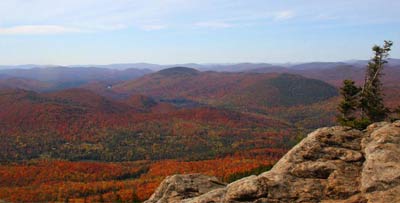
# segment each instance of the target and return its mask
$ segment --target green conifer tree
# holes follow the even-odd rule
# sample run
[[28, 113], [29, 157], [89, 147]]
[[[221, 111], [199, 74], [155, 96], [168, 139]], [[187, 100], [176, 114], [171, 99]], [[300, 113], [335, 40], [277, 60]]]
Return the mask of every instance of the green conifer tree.
[[374, 55], [367, 67], [364, 84], [362, 88], [356, 86], [354, 81], [349, 80], [345, 80], [341, 89], [341, 94], [343, 98], [338, 108], [341, 114], [338, 117], [338, 121], [341, 125], [348, 126], [360, 129], [363, 129], [373, 122], [378, 122], [387, 119], [390, 111], [385, 106], [383, 102], [383, 95], [381, 78], [384, 65], [388, 62], [385, 60], [389, 55], [393, 42], [389, 41], [384, 41], [383, 47], [375, 45], [372, 49], [374, 51]]
[[372, 49], [374, 52], [374, 56], [368, 64], [366, 73], [364, 86], [362, 90], [360, 107], [361, 107], [364, 116], [365, 116], [372, 122], [376, 122], [385, 120], [387, 118], [389, 111], [384, 105], [383, 100], [382, 83], [380, 79], [382, 75], [383, 66], [388, 62], [385, 60], [388, 56], [390, 51], [393, 44], [391, 41], [385, 41], [383, 47], [375, 45]]
[[339, 105], [338, 110], [342, 114], [338, 116], [338, 121], [341, 125], [355, 127], [355, 124], [357, 117], [356, 113], [359, 105], [361, 88], [356, 86], [354, 81], [350, 80], [344, 80], [343, 83], [343, 87], [340, 88], [340, 92], [343, 98]]

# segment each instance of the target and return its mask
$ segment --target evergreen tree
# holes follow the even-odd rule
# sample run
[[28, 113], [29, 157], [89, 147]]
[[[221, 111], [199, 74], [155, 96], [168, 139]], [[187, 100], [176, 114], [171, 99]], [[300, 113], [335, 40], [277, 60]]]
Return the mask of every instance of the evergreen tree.
[[383, 99], [382, 84], [381, 79], [383, 67], [388, 62], [385, 60], [389, 55], [389, 53], [393, 44], [391, 41], [384, 41], [383, 47], [375, 45], [372, 49], [374, 52], [374, 56], [368, 64], [365, 76], [365, 80], [363, 88], [357, 87], [353, 81], [349, 80], [345, 80], [342, 88], [341, 89], [341, 94], [343, 98], [338, 108], [341, 114], [338, 118], [338, 122], [342, 125], [348, 126], [360, 129], [364, 129], [366, 127], [372, 122], [378, 122], [387, 119], [390, 112], [389, 109], [384, 106]]
[[390, 41], [385, 41], [383, 47], [375, 45], [372, 49], [374, 52], [374, 56], [368, 64], [366, 73], [364, 86], [362, 90], [361, 97], [362, 97], [361, 101], [360, 106], [364, 115], [372, 122], [376, 122], [384, 120], [387, 118], [389, 110], [385, 107], [383, 102], [382, 83], [380, 79], [382, 75], [383, 66], [387, 63], [386, 59], [390, 50], [393, 43]]
[[356, 116], [357, 110], [359, 105], [361, 88], [356, 86], [354, 81], [350, 80], [344, 80], [343, 83], [343, 87], [340, 88], [340, 92], [343, 98], [341, 102], [340, 103], [338, 108], [341, 114], [338, 118], [338, 121], [341, 125], [355, 127], [354, 122], [355, 122], [357, 117]]

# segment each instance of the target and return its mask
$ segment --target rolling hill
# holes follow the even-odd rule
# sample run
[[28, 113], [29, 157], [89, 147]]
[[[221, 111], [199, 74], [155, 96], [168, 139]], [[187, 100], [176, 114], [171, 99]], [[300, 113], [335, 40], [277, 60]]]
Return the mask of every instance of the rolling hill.
[[38, 80], [22, 78], [17, 78], [5, 76], [2, 78], [0, 75], [0, 89], [14, 88], [27, 90], [38, 91], [43, 91], [50, 90], [54, 88], [54, 86], [52, 83], [44, 82]]
[[[45, 91], [65, 89], [80, 86], [88, 83], [97, 81], [111, 83], [122, 81], [135, 79], [151, 72], [149, 69], [132, 69], [118, 70], [102, 68], [82, 67], [77, 67], [73, 68], [67, 67], [43, 67], [41, 68], [19, 69], [6, 69], [0, 70], [0, 75], [2, 75], [3, 79], [14, 79], [30, 81], [35, 81], [49, 84], [48, 86], [42, 87], [44, 85], [37, 85], [27, 90]], [[18, 87], [17, 83], [14, 87]]]
[[[288, 147], [295, 131], [288, 123], [265, 116], [206, 107], [180, 108], [173, 107], [169, 104], [157, 102], [150, 98], [140, 95], [119, 101], [103, 97], [89, 91], [80, 89], [72, 89], [43, 94], [24, 90], [8, 90], [0, 90], [0, 147], [0, 161], [7, 161], [33, 159], [42, 157], [59, 158], [71, 160], [131, 161], [136, 160], [184, 159], [191, 160], [214, 158], [232, 153], [254, 149], [277, 148], [284, 149]], [[279, 126], [288, 130], [282, 131]]]
[[[50, 80], [41, 73], [26, 79], [19, 73], [14, 76], [0, 75], [0, 125], [0, 180], [0, 199], [17, 202], [32, 201], [49, 201], [94, 202], [123, 200], [130, 201], [147, 199], [164, 177], [175, 173], [202, 172], [228, 181], [258, 170], [266, 170], [306, 133], [316, 128], [334, 124], [338, 102], [337, 89], [343, 79], [350, 78], [362, 83], [363, 68], [357, 65], [341, 64], [331, 67], [326, 63], [322, 69], [317, 66], [293, 69], [265, 64], [240, 64], [229, 72], [202, 71], [184, 67], [169, 68], [137, 78], [125, 72], [126, 76], [119, 76], [111, 71], [90, 75], [87, 69], [74, 69], [65, 76]], [[384, 77], [386, 102], [390, 106], [397, 106], [400, 100], [398, 66], [387, 66]], [[218, 70], [228, 70], [230, 66], [220, 66]], [[246, 67], [256, 68], [248, 73]]]
[[325, 100], [338, 95], [336, 88], [328, 84], [318, 80], [310, 79], [297, 75], [269, 73], [271, 74], [243, 73], [200, 72], [194, 69], [178, 67], [166, 69], [143, 77], [136, 80], [124, 82], [114, 86], [113, 91], [122, 94], [141, 94], [151, 96], [157, 98], [169, 98], [167, 99], [182, 98], [189, 99], [198, 102], [218, 106], [254, 109], [261, 109], [271, 107], [284, 106], [307, 105]]
[[[312, 78], [324, 81], [329, 83], [335, 86], [341, 86], [344, 79], [351, 79], [355, 81], [359, 84], [361, 84], [364, 82], [364, 78], [366, 66], [367, 61], [359, 61], [361, 62], [347, 63], [342, 62], [334, 63], [312, 63], [296, 65], [289, 68], [283, 68], [283, 67], [274, 69], [268, 68], [260, 68], [248, 70], [247, 72], [256, 73], [283, 73], [296, 74], [301, 75], [305, 77]], [[392, 59], [389, 62], [385, 67], [383, 71], [384, 76], [382, 77], [384, 84], [391, 85], [399, 82], [400, 74], [400, 66], [397, 61]]]

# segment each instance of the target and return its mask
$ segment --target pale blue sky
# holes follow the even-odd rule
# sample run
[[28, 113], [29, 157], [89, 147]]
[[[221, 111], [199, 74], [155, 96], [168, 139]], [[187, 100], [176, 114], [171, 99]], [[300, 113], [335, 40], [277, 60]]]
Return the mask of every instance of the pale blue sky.
[[395, 41], [392, 57], [400, 59], [400, 0], [248, 0], [76, 0], [0, 0], [0, 64], [58, 64], [62, 65], [79, 64], [99, 64], [143, 62], [167, 64], [192, 62], [197, 63], [277, 62], [335, 61], [354, 59], [368, 59], [371, 54], [370, 47], [387, 39]]

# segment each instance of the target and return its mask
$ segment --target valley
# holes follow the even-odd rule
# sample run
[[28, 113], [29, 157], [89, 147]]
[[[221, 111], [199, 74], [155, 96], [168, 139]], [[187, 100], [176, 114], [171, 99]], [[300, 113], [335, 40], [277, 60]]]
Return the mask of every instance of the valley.
[[[186, 67], [174, 67], [156, 71], [136, 69], [116, 70], [101, 68], [42, 68], [34, 74], [30, 73], [31, 69], [22, 70], [0, 69], [0, 156], [0, 199], [11, 201], [61, 201], [80, 202], [141, 201], [147, 199], [166, 176], [178, 173], [200, 173], [215, 176], [226, 182], [230, 182], [244, 176], [264, 171], [269, 168], [308, 133], [317, 128], [335, 124], [339, 99], [338, 89], [342, 80], [350, 78], [361, 84], [363, 68], [357, 65], [337, 63], [279, 68], [265, 68], [252, 64], [238, 66], [237, 71], [200, 70]], [[399, 90], [400, 66], [393, 65], [386, 68], [384, 79], [385, 102], [390, 108], [400, 105]]]

